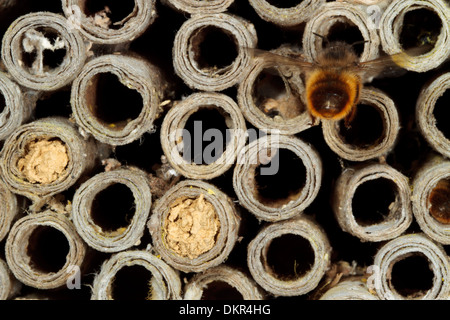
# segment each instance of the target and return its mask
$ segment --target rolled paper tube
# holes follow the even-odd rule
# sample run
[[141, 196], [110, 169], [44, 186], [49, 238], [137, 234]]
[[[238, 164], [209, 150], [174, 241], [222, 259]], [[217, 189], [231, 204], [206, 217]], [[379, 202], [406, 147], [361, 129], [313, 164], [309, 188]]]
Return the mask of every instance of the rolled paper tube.
[[85, 62], [87, 54], [86, 46], [82, 36], [77, 30], [70, 29], [67, 19], [60, 15], [47, 12], [37, 12], [24, 15], [15, 20], [4, 34], [1, 51], [3, 63], [13, 78], [22, 86], [40, 91], [53, 91], [70, 84], [80, 71]]
[[376, 294], [372, 294], [367, 288], [367, 284], [359, 280], [350, 279], [348, 280], [344, 280], [339, 283], [335, 286], [326, 291], [320, 298], [320, 300], [380, 300]]
[[[246, 143], [246, 127], [245, 120], [237, 104], [229, 97], [223, 94], [213, 93], [195, 93], [180, 102], [165, 115], [161, 129], [161, 144], [168, 161], [174, 169], [183, 175], [191, 179], [209, 179], [220, 176], [230, 168], [235, 162], [238, 154]], [[198, 134], [197, 130], [202, 130], [203, 120], [194, 122], [194, 132], [187, 131], [186, 125], [190, 117], [199, 111], [210, 111], [215, 109], [222, 116], [227, 127], [226, 132], [222, 132], [217, 128], [211, 128]], [[204, 143], [205, 147], [201, 146], [202, 163], [196, 160], [198, 140], [210, 140], [211, 144]], [[223, 141], [224, 136], [230, 139], [225, 145]], [[188, 156], [194, 154], [194, 161]], [[207, 137], [208, 133], [212, 133], [212, 137]], [[207, 150], [212, 151], [207, 154]], [[204, 120], [210, 121], [210, 118]]]
[[[408, 70], [418, 72], [425, 72], [439, 66], [446, 60], [450, 53], [450, 26], [448, 23], [448, 17], [450, 14], [450, 9], [446, 1], [438, 0], [431, 0], [421, 1], [408, 0], [404, 1], [392, 1], [381, 16], [379, 33], [383, 50], [388, 54], [395, 54], [409, 48], [404, 46], [410, 42], [413, 47], [420, 47], [421, 45], [432, 46], [431, 50], [425, 53], [418, 55], [407, 55], [401, 63], [400, 66]], [[428, 11], [434, 14], [434, 22], [429, 19], [423, 22], [417, 21], [410, 23], [406, 19], [409, 14], [415, 14], [425, 16], [421, 11]], [[435, 30], [427, 30], [426, 27], [435, 24], [440, 24]], [[415, 38], [414, 42], [409, 38]], [[419, 25], [424, 28], [418, 28]]]
[[260, 289], [252, 279], [242, 272], [234, 268], [225, 265], [221, 265], [207, 270], [201, 273], [196, 274], [189, 281], [185, 287], [184, 292], [184, 300], [215, 300], [223, 298], [234, 300], [240, 299], [247, 300], [262, 300], [264, 297]]
[[5, 238], [9, 231], [14, 219], [16, 218], [19, 213], [19, 208], [17, 196], [10, 191], [1, 179], [0, 182], [0, 242]]
[[148, 251], [132, 250], [116, 253], [102, 265], [100, 272], [94, 279], [91, 300], [98, 300], [140, 299], [155, 300], [177, 300], [181, 299], [181, 282], [178, 273], [163, 261]]
[[450, 244], [450, 161], [439, 156], [435, 156], [426, 162], [421, 169], [417, 172], [412, 184], [412, 207], [415, 218], [421, 229], [425, 233], [431, 238], [440, 243], [446, 245]]
[[249, 2], [259, 16], [264, 20], [283, 27], [289, 27], [296, 26], [304, 22], [309, 21], [326, 2], [325, 0], [320, 0], [316, 1], [312, 0], [300, 1], [286, 1], [286, 3], [269, 0], [250, 0]]
[[240, 218], [231, 199], [224, 193], [214, 186], [201, 180], [183, 180], [170, 189], [160, 198], [155, 203], [148, 223], [148, 227], [152, 238], [154, 249], [167, 263], [176, 269], [185, 272], [200, 272], [221, 264], [228, 256], [237, 241], [240, 222]]
[[[416, 121], [419, 129], [422, 135], [433, 149], [447, 157], [450, 157], [450, 137], [445, 136], [445, 129], [448, 125], [446, 122], [448, 117], [437, 117], [435, 114], [438, 108], [436, 108], [439, 98], [446, 94], [446, 91], [450, 89], [450, 73], [446, 73], [441, 75], [428, 84], [424, 86], [417, 100], [416, 107]], [[443, 106], [445, 109], [446, 105]]]
[[336, 28], [341, 26], [350, 27], [356, 27], [359, 31], [364, 42], [364, 47], [360, 57], [360, 61], [368, 61], [377, 58], [379, 54], [379, 50], [380, 40], [374, 23], [363, 9], [356, 5], [342, 2], [326, 2], [321, 8], [306, 24], [302, 39], [304, 54], [309, 60], [314, 61], [323, 47], [325, 39], [329, 38]]
[[56, 118], [45, 118], [34, 121], [21, 126], [12, 133], [5, 142], [0, 158], [0, 174], [9, 189], [13, 192], [27, 197], [37, 203], [63, 191], [74, 185], [79, 178], [94, 166], [96, 159], [96, 145], [93, 140], [85, 140], [80, 134], [74, 124], [67, 119], [54, 117]]
[[7, 300], [12, 298], [19, 293], [21, 287], [21, 283], [15, 279], [10, 270], [6, 262], [2, 259], [0, 259], [0, 300]]
[[[157, 116], [160, 102], [163, 97], [165, 84], [159, 69], [143, 59], [120, 55], [103, 55], [88, 62], [73, 83], [71, 95], [71, 103], [74, 117], [77, 123], [84, 131], [93, 136], [99, 141], [111, 145], [122, 145], [127, 144], [141, 137], [144, 133], [153, 131], [153, 122]], [[115, 100], [107, 98], [111, 95], [111, 89], [116, 91]], [[122, 96], [118, 97], [119, 92]]]
[[213, 0], [209, 1], [195, 0], [165, 0], [162, 2], [182, 12], [193, 14], [203, 14], [218, 13], [226, 11], [230, 5], [235, 1], [233, 0]]
[[401, 235], [410, 225], [413, 217], [410, 202], [410, 188], [408, 178], [398, 171], [386, 164], [367, 164], [345, 169], [336, 182], [332, 199], [333, 210], [337, 220], [342, 229], [364, 241], [380, 241], [392, 239]]
[[433, 241], [424, 234], [408, 234], [389, 241], [376, 254], [374, 259], [373, 274], [373, 285], [380, 299], [397, 300], [415, 299], [430, 300], [434, 300], [447, 299], [449, 293], [450, 283], [448, 257], [443, 247]]
[[316, 288], [329, 266], [331, 250], [326, 234], [316, 222], [305, 216], [298, 216], [289, 220], [272, 223], [261, 229], [257, 236], [248, 245], [247, 261], [250, 272], [254, 279], [262, 288], [276, 296], [294, 296], [306, 294]]
[[[252, 61], [252, 65], [239, 85], [238, 94], [238, 102], [245, 118], [252, 124], [260, 130], [277, 129], [280, 133], [289, 135], [298, 133], [309, 128], [313, 125], [310, 114], [307, 110], [303, 99], [305, 88], [300, 76], [300, 69], [291, 68], [280, 66], [275, 67], [263, 59], [255, 59]], [[274, 53], [295, 57], [295, 53], [287, 48], [278, 48]]]
[[48, 289], [59, 288], [71, 281], [74, 276], [74, 271], [78, 273], [82, 269], [86, 252], [86, 245], [78, 234], [72, 222], [64, 215], [54, 213], [50, 211], [27, 215], [16, 222], [12, 227], [8, 235], [5, 246], [5, 252], [6, 260], [12, 272], [17, 279], [26, 285], [40, 289]]
[[[271, 134], [255, 140], [246, 146], [238, 157], [233, 176], [233, 186], [241, 205], [251, 212], [259, 219], [267, 221], [277, 221], [290, 218], [300, 213], [311, 204], [317, 195], [321, 185], [322, 175], [322, 163], [319, 155], [312, 146], [293, 136], [277, 135]], [[283, 188], [278, 184], [283, 182]], [[299, 171], [303, 167], [304, 173]], [[279, 176], [280, 182], [275, 180]], [[288, 178], [288, 183], [283, 179]]]
[[150, 212], [152, 197], [147, 174], [139, 169], [131, 168], [121, 168], [97, 174], [82, 184], [75, 192], [72, 205], [72, 219], [77, 230], [80, 235], [90, 247], [103, 252], [116, 252], [126, 250], [139, 243], [144, 231], [146, 222]]
[[79, 30], [81, 34], [93, 43], [104, 44], [117, 44], [128, 43], [142, 35], [153, 22], [157, 15], [154, 0], [128, 0], [117, 2], [110, 2], [109, 5], [100, 5], [94, 1], [78, 0], [62, 0], [62, 6], [64, 13], [69, 21], [72, 29]]
[[246, 70], [250, 65], [251, 58], [246, 48], [252, 48], [256, 46], [257, 36], [254, 26], [249, 22], [239, 17], [225, 13], [218, 13], [214, 14], [200, 14], [194, 15], [181, 26], [175, 37], [173, 48], [173, 63], [176, 74], [191, 88], [206, 91], [220, 91], [233, 86], [241, 80]]
[[0, 113], [0, 140], [3, 140], [7, 137], [18, 127], [30, 118], [33, 107], [33, 103], [32, 99], [28, 98], [18, 85], [5, 73], [0, 72], [0, 93], [2, 104], [2, 110]]
[[384, 156], [394, 148], [400, 128], [400, 124], [398, 112], [394, 103], [385, 93], [377, 89], [371, 88], [364, 88], [361, 92], [359, 104], [355, 107], [357, 108], [355, 117], [351, 122], [349, 128], [345, 127], [344, 121], [334, 121], [332, 120], [322, 121], [322, 128], [324, 137], [327, 144], [335, 153], [344, 159], [352, 161], [363, 161]]

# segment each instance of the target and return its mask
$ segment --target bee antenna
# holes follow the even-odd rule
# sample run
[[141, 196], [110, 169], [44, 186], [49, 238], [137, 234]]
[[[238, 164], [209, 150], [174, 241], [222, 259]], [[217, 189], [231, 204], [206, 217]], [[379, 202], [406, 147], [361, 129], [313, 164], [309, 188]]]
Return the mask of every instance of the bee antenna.
[[324, 36], [317, 33], [313, 32], [314, 35], [320, 38], [324, 41], [325, 41], [325, 42], [328, 47], [329, 43], [329, 39], [328, 41], [327, 37]]

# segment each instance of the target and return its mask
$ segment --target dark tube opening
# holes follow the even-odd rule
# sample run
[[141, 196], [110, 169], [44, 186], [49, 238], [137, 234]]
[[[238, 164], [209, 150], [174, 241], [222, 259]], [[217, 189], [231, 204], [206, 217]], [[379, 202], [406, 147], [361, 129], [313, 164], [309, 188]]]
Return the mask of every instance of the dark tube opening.
[[126, 228], [130, 223], [135, 212], [135, 199], [131, 190], [126, 185], [119, 183], [108, 186], [97, 194], [96, 195], [92, 203], [91, 210], [91, 216], [95, 224], [102, 228], [103, 232], [114, 232], [121, 228]]
[[302, 2], [302, 0], [266, 0], [266, 2], [275, 7], [280, 8], [291, 8], [296, 6]]
[[436, 121], [436, 127], [446, 138], [450, 140], [450, 112], [449, 108], [450, 102], [450, 90], [446, 90], [442, 96], [436, 101], [433, 112], [434, 117]]
[[87, 104], [93, 114], [99, 122], [110, 129], [115, 129], [120, 130], [124, 128], [126, 124], [135, 119], [140, 115], [143, 107], [143, 101], [142, 97], [138, 91], [127, 87], [121, 83], [116, 75], [111, 73], [99, 73], [92, 78], [90, 86], [86, 92], [86, 96]]
[[32, 232], [28, 240], [27, 253], [30, 258], [30, 266], [37, 271], [45, 273], [58, 272], [64, 267], [70, 249], [68, 241], [64, 234], [60, 231], [50, 226], [37, 226]]
[[391, 180], [384, 178], [379, 178], [377, 179], [369, 180], [358, 186], [353, 197], [352, 206], [353, 215], [357, 223], [362, 226], [368, 226], [374, 224], [380, 223], [386, 219], [390, 213], [392, 207], [397, 200], [398, 202], [397, 196], [398, 190], [396, 185]]
[[429, 205], [429, 211], [432, 217], [441, 223], [446, 224], [450, 224], [450, 179], [441, 179], [431, 191], [429, 195], [428, 201]]
[[209, 283], [203, 291], [202, 295], [201, 300], [243, 300], [243, 296], [237, 289], [226, 282], [222, 281], [214, 281]]
[[275, 277], [283, 281], [295, 280], [304, 275], [309, 271], [310, 271], [315, 260], [315, 254], [310, 242], [306, 239], [298, 235], [292, 234], [284, 234], [272, 240], [267, 250], [266, 258], [267, 266]]
[[133, 265], [131, 266], [124, 266], [117, 272], [111, 285], [111, 295], [114, 300], [151, 300], [153, 294], [152, 280], [153, 276], [151, 272], [143, 266], [137, 265]]
[[199, 69], [209, 69], [215, 71], [216, 69], [220, 70], [231, 65], [238, 55], [238, 50], [234, 36], [223, 29], [212, 26], [208, 26], [200, 29], [193, 35], [191, 40], [193, 51], [195, 54], [194, 59], [197, 64]]
[[339, 133], [346, 143], [364, 149], [376, 145], [386, 137], [384, 132], [385, 128], [383, 119], [379, 111], [373, 106], [362, 104], [356, 105], [356, 113], [353, 119], [347, 127], [345, 124], [345, 120], [339, 122]]
[[[38, 28], [34, 30], [29, 30], [24, 34], [22, 42], [21, 59], [25, 67], [29, 69], [32, 74], [43, 74], [56, 69], [63, 64], [67, 54], [66, 45], [57, 31], [49, 28]], [[53, 48], [44, 47], [44, 37]]]
[[405, 258], [395, 263], [392, 267], [391, 283], [394, 289], [402, 296], [410, 298], [419, 298], [427, 293], [426, 292], [432, 288], [433, 284], [434, 273], [430, 268], [430, 262], [426, 256], [422, 254], [415, 254]]
[[425, 46], [424, 48], [427, 49], [424, 53], [430, 51], [435, 45], [442, 28], [442, 22], [438, 15], [433, 11], [423, 8], [409, 11], [405, 14], [399, 38], [400, 44], [404, 50]]
[[212, 163], [218, 159], [223, 153], [230, 138], [230, 132], [227, 124], [227, 120], [230, 116], [224, 112], [219, 108], [212, 106], [205, 106], [200, 108], [189, 117], [185, 124], [183, 132], [183, 147], [182, 152], [184, 160], [190, 163], [194, 163], [198, 165], [207, 165]]
[[84, 11], [87, 16], [94, 18], [94, 24], [104, 28], [115, 29], [120, 29], [126, 21], [126, 18], [132, 14], [136, 6], [135, 1], [131, 0], [84, 0]]
[[273, 68], [263, 69], [254, 82], [252, 94], [254, 103], [263, 113], [272, 118], [279, 116], [286, 120], [294, 118], [300, 115], [305, 109], [305, 107], [300, 98], [292, 92], [289, 93], [287, 89], [284, 81], [280, 74]]
[[306, 182], [306, 169], [301, 158], [289, 149], [282, 148], [275, 150], [261, 150], [260, 159], [265, 156], [272, 158], [267, 164], [260, 164], [255, 170], [255, 195], [258, 201], [269, 207], [281, 207], [291, 201], [296, 199], [301, 193]]
[[2, 92], [0, 90], [0, 115], [5, 110], [6, 106], [6, 101], [4, 96]]
[[327, 48], [327, 43], [331, 44], [337, 41], [345, 42], [350, 45], [351, 45], [356, 55], [361, 56], [364, 50], [364, 39], [359, 28], [353, 23], [349, 20], [346, 19], [345, 22], [339, 21], [333, 24], [329, 30], [327, 35], [320, 35], [325, 37], [326, 41], [323, 42], [323, 46]]

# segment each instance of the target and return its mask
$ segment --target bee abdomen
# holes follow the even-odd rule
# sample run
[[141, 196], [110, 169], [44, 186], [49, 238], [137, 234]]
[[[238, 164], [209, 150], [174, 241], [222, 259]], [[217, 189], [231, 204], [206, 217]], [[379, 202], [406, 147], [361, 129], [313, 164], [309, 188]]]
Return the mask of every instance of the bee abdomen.
[[307, 83], [307, 101], [310, 111], [313, 116], [321, 118], [338, 120], [343, 118], [348, 115], [355, 103], [359, 94], [359, 87], [354, 79], [348, 78], [342, 75], [332, 75], [318, 72], [317, 74], [312, 76]]

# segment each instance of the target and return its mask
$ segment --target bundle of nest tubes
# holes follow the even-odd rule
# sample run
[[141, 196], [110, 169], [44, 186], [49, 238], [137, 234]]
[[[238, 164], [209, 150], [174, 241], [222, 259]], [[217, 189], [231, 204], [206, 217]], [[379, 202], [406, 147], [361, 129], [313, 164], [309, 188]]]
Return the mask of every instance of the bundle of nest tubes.
[[[450, 294], [450, 160], [449, 106], [450, 4], [445, 0], [340, 0], [336, 1], [288, 0], [141, 0], [105, 1], [78, 0], [26, 1], [2, 0], [0, 4], [1, 27], [0, 116], [0, 299], [147, 299], [180, 300], [238, 299], [253, 300], [284, 298], [338, 300], [447, 299]], [[308, 105], [304, 71], [300, 66], [278, 64], [253, 54], [252, 47], [286, 57], [314, 61], [326, 46], [337, 41], [349, 43], [362, 63], [426, 45], [428, 51], [407, 56], [397, 77], [375, 77], [362, 86], [355, 114], [349, 122], [312, 117]]]

